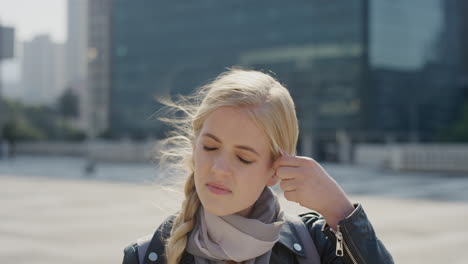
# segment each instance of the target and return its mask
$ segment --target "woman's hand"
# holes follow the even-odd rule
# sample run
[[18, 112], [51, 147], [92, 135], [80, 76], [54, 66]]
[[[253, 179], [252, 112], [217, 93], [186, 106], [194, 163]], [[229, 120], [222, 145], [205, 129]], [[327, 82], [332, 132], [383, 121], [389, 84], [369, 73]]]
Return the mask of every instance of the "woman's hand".
[[284, 190], [284, 196], [287, 200], [299, 203], [300, 205], [310, 209], [316, 211], [325, 217], [325, 219], [329, 226], [336, 230], [337, 223], [351, 214], [354, 209], [353, 205], [339, 185], [328, 174], [314, 159], [308, 157], [298, 156], [290, 156], [283, 152], [283, 155], [274, 162], [272, 166], [280, 180], [280, 188]]

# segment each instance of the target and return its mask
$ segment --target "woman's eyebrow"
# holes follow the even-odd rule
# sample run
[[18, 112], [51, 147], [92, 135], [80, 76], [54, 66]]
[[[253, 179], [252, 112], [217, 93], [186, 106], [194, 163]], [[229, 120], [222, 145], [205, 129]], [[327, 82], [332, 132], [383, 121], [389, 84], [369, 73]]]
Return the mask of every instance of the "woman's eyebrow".
[[[260, 157], [261, 155], [254, 149], [248, 146], [242, 145], [237, 145], [234, 147], [241, 149], [247, 150], [252, 152], [259, 156]], [[210, 137], [211, 138], [220, 143], [221, 143], [221, 140], [219, 138], [212, 134], [207, 132], [207, 133], [202, 134], [202, 136]]]

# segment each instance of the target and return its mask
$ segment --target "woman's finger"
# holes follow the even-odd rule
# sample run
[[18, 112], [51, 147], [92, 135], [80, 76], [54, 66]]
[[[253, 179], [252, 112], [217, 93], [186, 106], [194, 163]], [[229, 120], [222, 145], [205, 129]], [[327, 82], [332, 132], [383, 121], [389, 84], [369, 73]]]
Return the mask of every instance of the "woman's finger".
[[285, 180], [281, 180], [280, 183], [280, 187], [283, 191], [287, 192], [289, 191], [293, 191], [297, 189], [297, 181], [294, 179], [287, 179]]
[[280, 167], [276, 169], [276, 174], [281, 180], [294, 179], [299, 178], [303, 173], [303, 168], [301, 167]]
[[293, 202], [298, 202], [297, 195], [297, 191], [285, 191], [284, 194], [283, 194], [286, 199]]
[[273, 162], [272, 167], [274, 169], [284, 166], [287, 167], [297, 167], [309, 165], [307, 164], [311, 162], [311, 159], [307, 157], [291, 156], [287, 156], [283, 155]]

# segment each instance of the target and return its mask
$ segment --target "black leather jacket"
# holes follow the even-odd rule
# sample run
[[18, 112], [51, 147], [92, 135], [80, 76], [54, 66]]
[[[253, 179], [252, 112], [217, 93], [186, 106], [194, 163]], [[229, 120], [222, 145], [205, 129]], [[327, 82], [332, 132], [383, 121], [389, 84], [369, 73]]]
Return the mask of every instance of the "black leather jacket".
[[[355, 209], [351, 215], [338, 223], [338, 230], [332, 230], [326, 223], [324, 218], [315, 212], [311, 212], [299, 215], [309, 231], [321, 260], [321, 263], [331, 263], [335, 264], [346, 263], [352, 264], [357, 263], [361, 264], [394, 263], [393, 258], [382, 243], [376, 236], [375, 232], [364, 211], [361, 204], [355, 204]], [[155, 263], [166, 263], [164, 256], [164, 248], [162, 240], [169, 236], [174, 216], [167, 219], [158, 229], [155, 234], [155, 238], [163, 236], [161, 240], [157, 239], [153, 239], [145, 252], [139, 252], [139, 247], [137, 243], [131, 245], [124, 249], [124, 255], [123, 264]], [[280, 236], [279, 240], [272, 249], [272, 253], [270, 259], [270, 263], [280, 264], [297, 263], [303, 254], [296, 242], [300, 240], [296, 234], [285, 224]], [[194, 263], [193, 256], [186, 252], [183, 255], [180, 263]]]

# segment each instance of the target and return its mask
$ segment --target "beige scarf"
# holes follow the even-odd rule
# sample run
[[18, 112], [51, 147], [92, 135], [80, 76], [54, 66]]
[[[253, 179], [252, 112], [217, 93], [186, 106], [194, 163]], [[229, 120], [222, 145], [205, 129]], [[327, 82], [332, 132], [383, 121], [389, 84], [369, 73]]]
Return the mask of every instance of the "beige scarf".
[[255, 204], [249, 219], [235, 214], [220, 217], [209, 213], [201, 206], [197, 213], [197, 222], [189, 237], [186, 250], [195, 257], [195, 264], [202, 264], [223, 263], [227, 260], [231, 260], [248, 264], [265, 264], [269, 263], [272, 248], [279, 239], [280, 230], [285, 221], [283, 212], [280, 207], [277, 197], [269, 187], [266, 187]]

